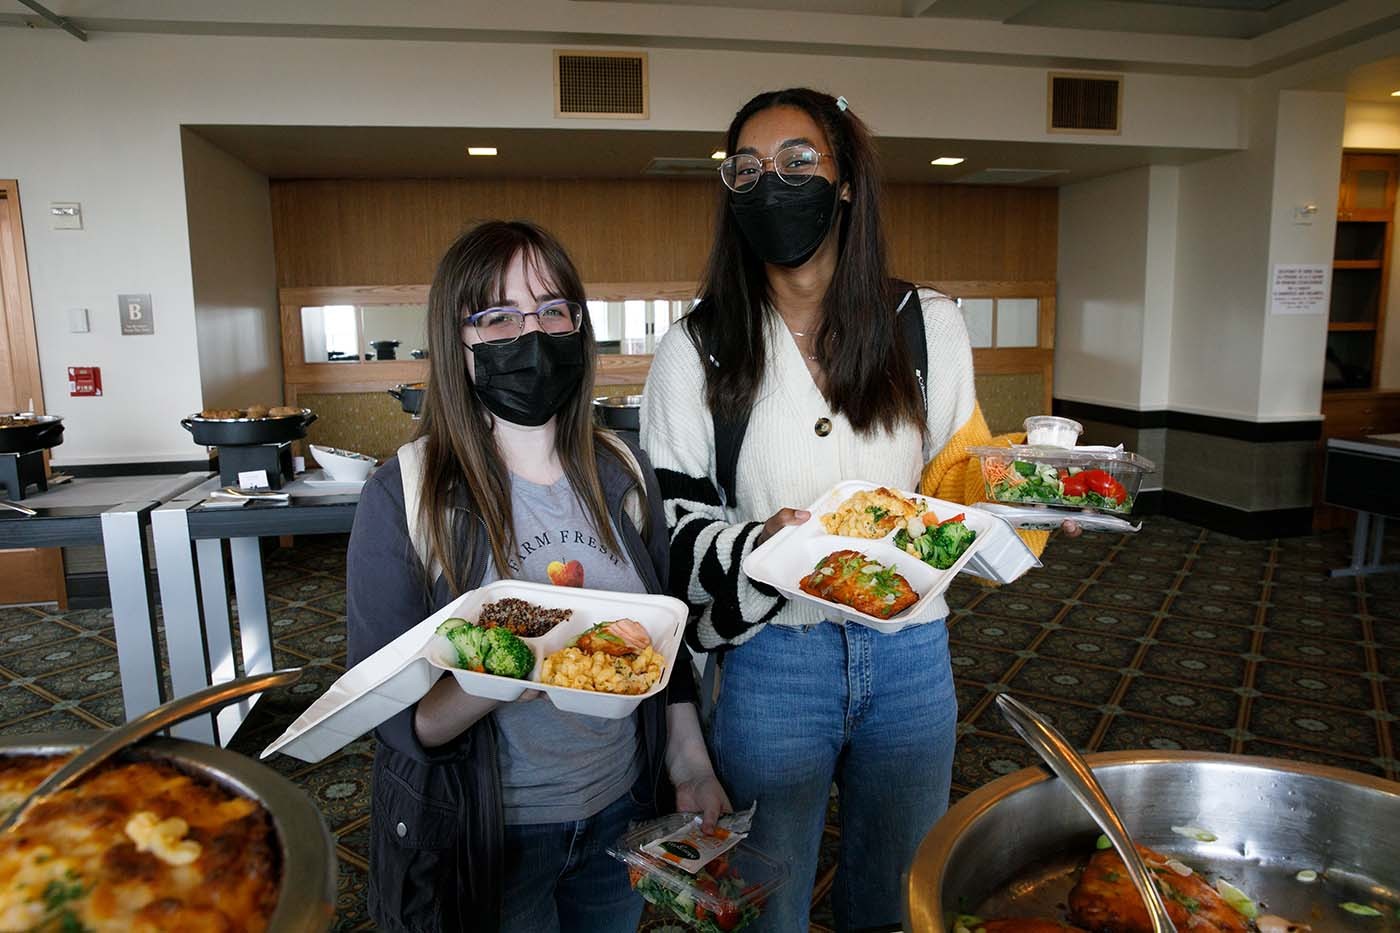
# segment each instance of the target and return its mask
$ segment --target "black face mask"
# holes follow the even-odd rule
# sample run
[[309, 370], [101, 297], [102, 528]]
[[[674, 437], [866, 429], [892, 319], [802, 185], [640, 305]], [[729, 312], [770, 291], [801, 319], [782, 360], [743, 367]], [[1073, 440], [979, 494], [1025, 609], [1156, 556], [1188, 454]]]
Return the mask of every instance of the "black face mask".
[[730, 206], [736, 221], [750, 246], [765, 262], [787, 267], [797, 267], [807, 262], [824, 241], [834, 221], [838, 202], [835, 187], [824, 178], [817, 176], [798, 188], [786, 184], [773, 172], [762, 174], [754, 188], [742, 193], [730, 192]]
[[584, 368], [583, 337], [578, 333], [561, 336], [550, 336], [538, 331], [532, 331], [505, 345], [478, 344], [469, 348], [475, 359], [474, 392], [488, 410], [499, 418], [517, 425], [535, 427], [545, 424], [580, 388]]

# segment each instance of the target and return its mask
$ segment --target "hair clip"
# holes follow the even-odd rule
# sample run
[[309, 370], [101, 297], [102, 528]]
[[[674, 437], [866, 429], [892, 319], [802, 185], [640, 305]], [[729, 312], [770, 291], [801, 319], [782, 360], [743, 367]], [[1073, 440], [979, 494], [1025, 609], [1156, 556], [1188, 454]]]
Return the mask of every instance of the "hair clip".
[[836, 105], [840, 111], [845, 112], [849, 109], [849, 104], [847, 100], [844, 96], [839, 96], [836, 100]]

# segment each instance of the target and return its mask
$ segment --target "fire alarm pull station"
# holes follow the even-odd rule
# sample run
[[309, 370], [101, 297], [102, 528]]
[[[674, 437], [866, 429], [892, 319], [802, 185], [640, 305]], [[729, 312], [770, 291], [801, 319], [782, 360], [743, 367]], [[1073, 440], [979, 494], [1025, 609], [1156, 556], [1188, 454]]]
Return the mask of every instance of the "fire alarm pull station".
[[103, 393], [100, 367], [81, 366], [83, 367], [68, 367], [68, 377], [70, 397], [101, 397]]

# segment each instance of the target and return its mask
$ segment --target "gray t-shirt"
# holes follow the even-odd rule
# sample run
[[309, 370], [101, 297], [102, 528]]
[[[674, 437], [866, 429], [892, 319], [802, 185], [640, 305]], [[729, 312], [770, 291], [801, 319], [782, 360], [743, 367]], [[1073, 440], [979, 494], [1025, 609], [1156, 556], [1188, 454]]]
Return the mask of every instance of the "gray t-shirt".
[[[507, 824], [531, 824], [576, 821], [593, 816], [629, 790], [641, 771], [641, 756], [635, 717], [608, 719], [560, 711], [546, 696], [537, 699], [500, 705], [494, 713], [500, 734], [499, 763], [503, 787], [504, 817]], [[509, 562], [512, 579], [609, 591], [644, 592], [644, 585], [625, 553], [613, 553], [603, 544], [565, 477], [548, 487], [512, 477], [512, 505], [517, 550]], [[483, 584], [499, 578], [495, 566], [489, 566]]]

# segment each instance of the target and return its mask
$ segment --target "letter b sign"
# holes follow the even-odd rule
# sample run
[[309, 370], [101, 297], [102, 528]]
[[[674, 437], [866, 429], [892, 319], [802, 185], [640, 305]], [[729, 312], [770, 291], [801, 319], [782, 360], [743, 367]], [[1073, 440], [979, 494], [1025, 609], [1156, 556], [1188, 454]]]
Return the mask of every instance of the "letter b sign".
[[151, 298], [150, 294], [125, 294], [118, 296], [120, 315], [120, 332], [124, 335], [150, 335], [154, 333], [154, 325]]

